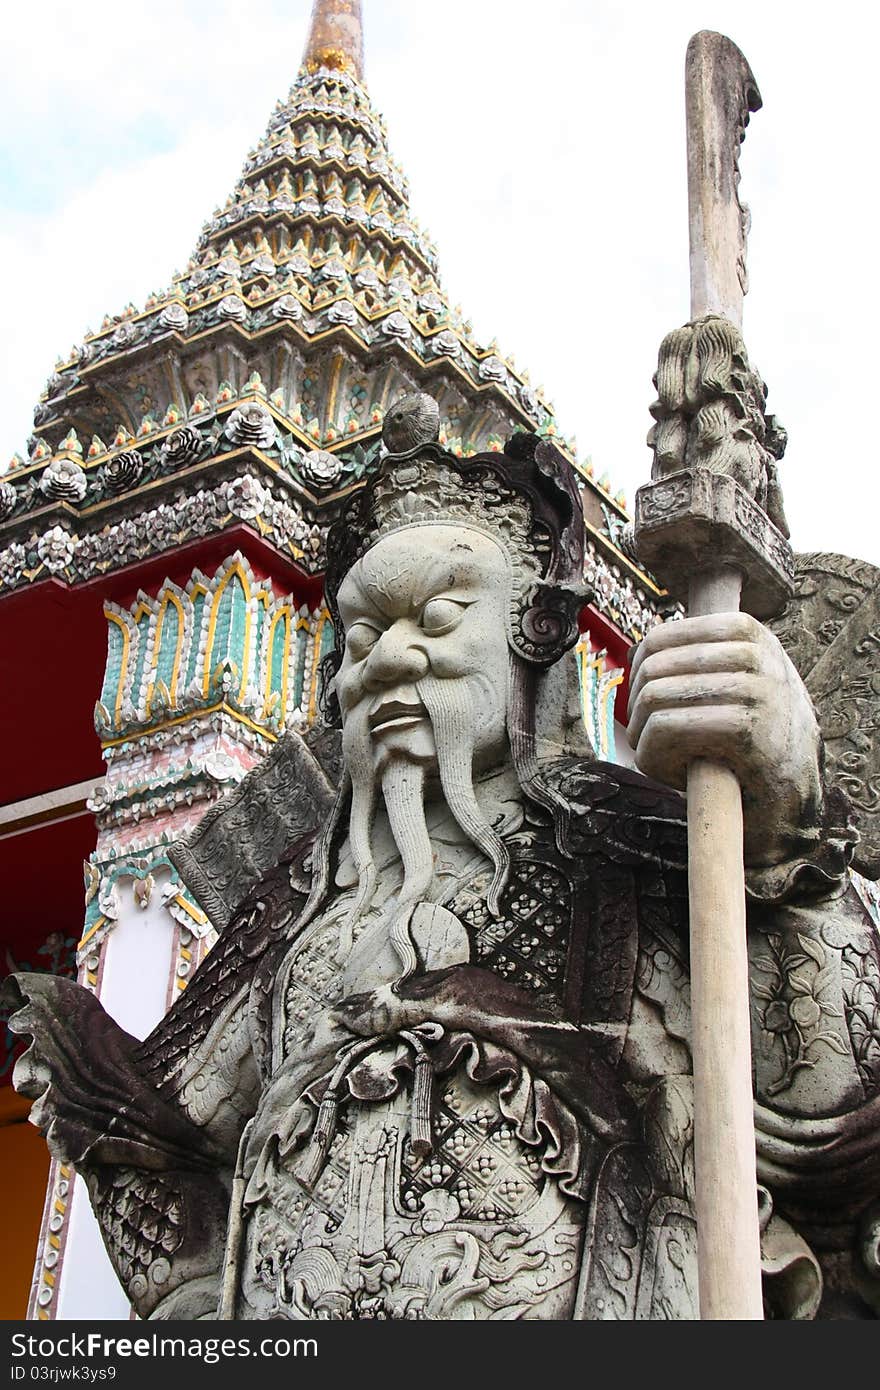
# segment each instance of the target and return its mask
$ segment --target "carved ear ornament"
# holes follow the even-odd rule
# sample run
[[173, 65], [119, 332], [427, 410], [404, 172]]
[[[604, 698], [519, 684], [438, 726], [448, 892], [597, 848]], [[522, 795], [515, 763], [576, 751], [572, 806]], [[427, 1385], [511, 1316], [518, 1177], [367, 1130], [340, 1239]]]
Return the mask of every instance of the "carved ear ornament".
[[586, 584], [552, 585], [538, 583], [529, 591], [527, 603], [516, 605], [509, 633], [509, 643], [518, 655], [531, 664], [542, 667], [553, 665], [567, 651], [576, 644], [580, 636], [579, 621], [580, 612], [592, 595]]

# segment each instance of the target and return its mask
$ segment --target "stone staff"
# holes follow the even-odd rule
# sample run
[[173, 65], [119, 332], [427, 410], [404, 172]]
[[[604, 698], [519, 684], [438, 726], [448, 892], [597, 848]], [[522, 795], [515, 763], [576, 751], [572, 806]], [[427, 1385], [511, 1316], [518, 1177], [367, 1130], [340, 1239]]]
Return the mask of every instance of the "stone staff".
[[[686, 57], [686, 89], [691, 299], [691, 323], [669, 335], [660, 348], [654, 416], [652, 482], [638, 490], [634, 539], [640, 559], [695, 616], [743, 610], [762, 620], [776, 613], [791, 593], [793, 568], [776, 474], [785, 436], [764, 410], [765, 386], [750, 366], [740, 332], [746, 282], [745, 253], [748, 213], [740, 201], [738, 155], [750, 114], [762, 105], [758, 89], [744, 54], [724, 35], [704, 31], [691, 38]], [[695, 1108], [695, 1152], [700, 1310], [703, 1319], [759, 1319], [763, 1316], [753, 1113], [741, 789], [733, 770], [707, 752], [687, 768], [691, 966]]]

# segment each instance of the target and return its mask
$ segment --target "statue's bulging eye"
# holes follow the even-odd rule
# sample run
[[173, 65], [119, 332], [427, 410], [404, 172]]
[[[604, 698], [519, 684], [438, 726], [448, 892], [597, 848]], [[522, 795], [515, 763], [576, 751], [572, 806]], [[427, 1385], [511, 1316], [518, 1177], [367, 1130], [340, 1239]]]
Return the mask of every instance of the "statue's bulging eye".
[[445, 598], [435, 598], [428, 601], [420, 616], [420, 625], [425, 632], [430, 635], [440, 635], [454, 628], [461, 619], [468, 605]]
[[354, 660], [360, 660], [367, 654], [380, 638], [381, 634], [379, 630], [371, 624], [365, 621], [356, 621], [348, 630], [346, 636], [346, 646]]

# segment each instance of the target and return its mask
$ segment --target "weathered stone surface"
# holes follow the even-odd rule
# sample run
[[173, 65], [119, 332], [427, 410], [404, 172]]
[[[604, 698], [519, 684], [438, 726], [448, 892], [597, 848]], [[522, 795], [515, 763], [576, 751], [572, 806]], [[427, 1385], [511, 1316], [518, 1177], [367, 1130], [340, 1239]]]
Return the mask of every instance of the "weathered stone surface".
[[[331, 542], [328, 600], [339, 638], [332, 676], [342, 724], [343, 775], [330, 810], [320, 748], [280, 747], [262, 786], [275, 863], [234, 864], [253, 839], [241, 818], [255, 801], [241, 791], [187, 848], [190, 869], [210, 873], [225, 927], [181, 999], [143, 1045], [47, 977], [18, 976], [12, 1028], [33, 1038], [17, 1076], [54, 1148], [82, 1170], [119, 1275], [142, 1317], [568, 1319], [692, 1318], [696, 1312], [692, 1097], [684, 799], [648, 777], [582, 756], [560, 707], [558, 658], [573, 635], [562, 620], [582, 574], [576, 488], [559, 453], [522, 437], [504, 452], [460, 461], [428, 442], [407, 459], [389, 456]], [[786, 754], [799, 765], [776, 780], [815, 790], [817, 824], [806, 838], [797, 824], [749, 862], [749, 921], [765, 1300], [774, 1317], [873, 1316], [880, 1310], [873, 1211], [880, 1172], [880, 953], [872, 927], [844, 878], [852, 841], [820, 779], [817, 744], [796, 740]], [[769, 634], [743, 662], [741, 634], [721, 630], [711, 644], [722, 674], [743, 665], [735, 709], [752, 709], [753, 687], [772, 679], [782, 652]], [[694, 713], [691, 682], [671, 690], [649, 651], [637, 674], [647, 716]], [[702, 663], [706, 641], [684, 621], [665, 653], [685, 669]], [[654, 743], [665, 761], [680, 732], [659, 719]], [[792, 721], [803, 693], [797, 683], [776, 692]], [[757, 779], [764, 748], [742, 762], [745, 785]], [[785, 797], [768, 812], [777, 825], [797, 814]]]
[[235, 910], [290, 847], [315, 828], [332, 805], [338, 773], [338, 740], [333, 731], [311, 731], [304, 737], [295, 731], [284, 733], [269, 756], [259, 763], [236, 787], [209, 810], [190, 837], [169, 847], [169, 856], [217, 929], [225, 929]]
[[839, 785], [849, 799], [861, 837], [853, 853], [853, 867], [870, 879], [880, 878], [880, 742], [876, 736], [880, 721], [880, 570], [867, 563], [832, 554], [795, 555], [795, 591], [787, 606], [770, 625], [791, 657], [813, 701], [823, 738], [830, 779]]
[[793, 559], [789, 545], [759, 505], [733, 477], [703, 469], [685, 470], [639, 488], [636, 498], [635, 544], [642, 561], [659, 577], [675, 598], [686, 600], [693, 577], [704, 570], [726, 568], [737, 570], [743, 577], [741, 608], [762, 620], [778, 613], [793, 589]]
[[659, 394], [650, 411], [656, 422], [647, 439], [653, 451], [652, 478], [658, 482], [685, 469], [732, 477], [787, 540], [788, 534], [776, 464], [784, 455], [788, 435], [775, 417], [766, 413], [767, 387], [751, 365], [739, 328], [718, 315], [706, 315], [668, 334], [661, 345], [654, 382]]
[[719, 313], [740, 326], [742, 319], [742, 300], [748, 286], [745, 259], [749, 214], [739, 198], [739, 151], [751, 114], [761, 109], [763, 99], [745, 56], [731, 40], [720, 33], [701, 31], [690, 39], [686, 57], [686, 101], [691, 290], [693, 314]]

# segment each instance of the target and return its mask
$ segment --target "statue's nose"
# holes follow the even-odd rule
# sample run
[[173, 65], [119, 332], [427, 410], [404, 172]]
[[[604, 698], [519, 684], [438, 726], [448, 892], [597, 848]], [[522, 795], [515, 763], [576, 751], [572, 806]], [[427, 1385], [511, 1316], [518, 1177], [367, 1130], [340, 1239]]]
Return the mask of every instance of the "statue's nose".
[[369, 689], [416, 681], [426, 674], [430, 664], [419, 639], [424, 636], [414, 623], [399, 621], [385, 631], [370, 651], [364, 671], [364, 684]]

